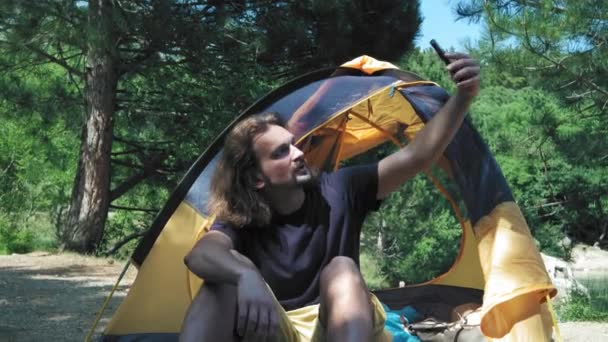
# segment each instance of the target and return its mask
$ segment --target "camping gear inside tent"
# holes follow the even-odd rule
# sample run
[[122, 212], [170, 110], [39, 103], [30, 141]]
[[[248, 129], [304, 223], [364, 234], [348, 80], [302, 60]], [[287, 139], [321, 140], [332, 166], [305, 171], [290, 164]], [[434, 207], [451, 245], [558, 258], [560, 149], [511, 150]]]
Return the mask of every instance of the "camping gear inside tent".
[[[106, 328], [101, 340], [115, 341], [177, 339], [186, 310], [203, 281], [188, 271], [182, 259], [207, 231], [213, 221], [213, 214], [206, 209], [210, 178], [222, 148], [223, 137], [235, 123], [251, 114], [269, 111], [278, 113], [287, 123], [310, 166], [329, 171], [339, 168], [341, 162], [387, 142], [399, 145], [414, 138], [450, 96], [441, 87], [385, 62], [362, 56], [339, 67], [320, 70], [300, 77], [271, 92], [241, 114], [198, 159], [187, 173], [135, 250], [131, 260], [138, 268], [138, 275]], [[548, 307], [551, 298], [556, 293], [525, 221], [495, 160], [469, 120], [465, 121], [437, 164], [459, 190], [457, 196], [451, 194], [428, 172], [439, 191], [452, 205], [463, 231], [459, 254], [450, 271], [426, 283], [374, 292], [382, 302], [395, 309], [408, 305], [415, 307], [434, 305], [438, 316], [447, 316], [455, 307], [476, 302], [481, 305], [481, 330], [488, 340], [513, 341], [545, 341], [551, 339], [552, 329]], [[462, 213], [455, 198], [462, 198]]]

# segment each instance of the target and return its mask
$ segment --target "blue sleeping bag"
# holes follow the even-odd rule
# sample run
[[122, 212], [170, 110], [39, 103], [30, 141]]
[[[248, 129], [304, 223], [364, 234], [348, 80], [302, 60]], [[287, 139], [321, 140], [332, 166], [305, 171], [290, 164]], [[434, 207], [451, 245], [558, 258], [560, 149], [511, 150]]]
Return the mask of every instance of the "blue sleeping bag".
[[405, 330], [400, 318], [403, 315], [408, 322], [413, 322], [422, 319], [422, 317], [413, 307], [409, 306], [396, 310], [392, 310], [383, 303], [383, 307], [386, 313], [385, 329], [391, 333], [393, 337], [393, 342], [420, 342], [418, 337], [410, 334], [409, 332]]

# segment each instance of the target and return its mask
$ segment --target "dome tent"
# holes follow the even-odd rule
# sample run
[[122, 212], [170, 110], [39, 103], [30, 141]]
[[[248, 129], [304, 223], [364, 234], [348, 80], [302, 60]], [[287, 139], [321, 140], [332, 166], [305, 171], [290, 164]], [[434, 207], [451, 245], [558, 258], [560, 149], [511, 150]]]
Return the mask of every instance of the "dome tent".
[[[450, 96], [436, 84], [367, 56], [362, 56], [339, 67], [320, 70], [300, 77], [271, 92], [246, 110], [209, 146], [188, 171], [137, 247], [130, 260], [138, 267], [138, 274], [126, 297], [114, 314], [103, 335], [102, 340], [137, 340], [177, 339], [186, 310], [203, 281], [188, 271], [183, 262], [184, 257], [198, 240], [208, 231], [214, 217], [207, 209], [210, 179], [221, 151], [223, 138], [235, 123], [251, 114], [269, 111], [278, 112], [296, 138], [296, 145], [302, 149], [309, 164], [319, 169], [331, 171], [339, 167], [340, 162], [363, 153], [388, 141], [401, 145], [401, 141], [413, 139]], [[467, 213], [464, 217], [451, 195], [433, 178], [436, 185], [452, 204], [463, 231], [459, 255], [449, 271], [426, 283], [375, 292], [379, 299], [390, 307], [436, 302], [450, 308], [473, 302], [482, 304], [481, 329], [488, 338], [507, 341], [551, 340], [551, 328], [546, 300], [556, 293], [525, 221], [494, 158], [470, 122], [465, 121], [437, 164], [456, 185]]]

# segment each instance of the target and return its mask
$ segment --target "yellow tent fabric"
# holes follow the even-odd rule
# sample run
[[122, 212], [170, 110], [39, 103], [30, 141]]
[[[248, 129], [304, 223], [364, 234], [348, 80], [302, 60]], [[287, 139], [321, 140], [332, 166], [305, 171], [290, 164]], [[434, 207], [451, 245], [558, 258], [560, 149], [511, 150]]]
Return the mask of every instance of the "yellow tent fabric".
[[548, 293], [553, 296], [557, 293], [551, 282], [519, 207], [514, 202], [506, 202], [496, 207], [494, 211], [479, 221], [476, 226], [479, 243], [478, 247], [486, 281], [481, 325], [483, 333], [487, 336], [500, 338], [509, 333], [514, 325], [540, 313], [539, 308]]
[[342, 67], [347, 67], [360, 70], [367, 74], [371, 74], [378, 70], [393, 69], [397, 69], [397, 67], [390, 63], [377, 60], [372, 57], [364, 55], [343, 64], [342, 63]]
[[160, 333], [174, 333], [180, 330], [184, 315], [192, 299], [189, 290], [188, 270], [184, 264], [183, 259], [197, 240], [197, 236], [201, 228], [209, 226], [209, 222], [188, 204], [183, 202], [178, 208], [165, 227], [153, 247], [145, 262], [140, 267], [136, 278], [130, 289], [128, 294], [116, 311], [106, 329], [106, 334], [117, 335], [153, 332]]
[[[497, 341], [547, 341], [551, 339], [551, 321], [544, 300], [547, 294], [552, 296], [556, 293], [522, 214], [514, 202], [504, 202], [473, 225], [467, 220], [462, 220], [463, 237], [458, 258], [448, 272], [422, 285], [434, 284], [484, 290], [481, 327], [486, 336]], [[182, 261], [193, 245], [208, 229], [213, 220], [183, 200], [166, 224], [140, 268], [136, 280], [106, 329], [105, 335], [119, 335], [145, 333], [179, 333], [184, 315], [191, 300], [202, 284], [202, 280], [189, 273]], [[390, 84], [379, 89], [344, 108], [340, 108], [323, 122], [300, 136], [298, 143], [303, 149], [310, 164], [320, 167], [330, 158], [335, 164], [364, 152], [387, 141], [399, 142], [414, 139], [424, 124], [414, 107], [398, 91], [412, 86], [435, 85], [431, 82], [396, 80]], [[319, 86], [316, 92], [300, 105], [293, 115], [290, 128], [296, 130], [301, 128], [298, 121], [317, 105], [335, 80], [329, 79]], [[355, 68], [368, 74], [387, 69], [397, 69], [393, 65], [364, 56], [347, 63], [342, 67]], [[312, 137], [318, 141], [312, 146]]]

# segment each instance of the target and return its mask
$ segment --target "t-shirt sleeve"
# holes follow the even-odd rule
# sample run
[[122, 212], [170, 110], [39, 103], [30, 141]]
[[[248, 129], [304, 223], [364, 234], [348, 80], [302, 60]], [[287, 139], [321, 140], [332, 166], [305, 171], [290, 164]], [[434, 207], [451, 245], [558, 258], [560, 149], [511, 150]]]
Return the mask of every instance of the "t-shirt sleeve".
[[377, 199], [378, 185], [378, 163], [353, 166], [343, 168], [335, 172], [329, 177], [329, 181], [334, 183], [337, 188], [342, 188], [348, 204], [354, 211], [364, 214], [370, 211], [374, 211], [379, 208], [381, 201]]
[[223, 221], [219, 220], [215, 220], [211, 226], [209, 231], [217, 231], [221, 232], [225, 234], [232, 240], [233, 244], [235, 250], [240, 252], [242, 248], [242, 240], [239, 233], [238, 229], [233, 226], [233, 225]]

